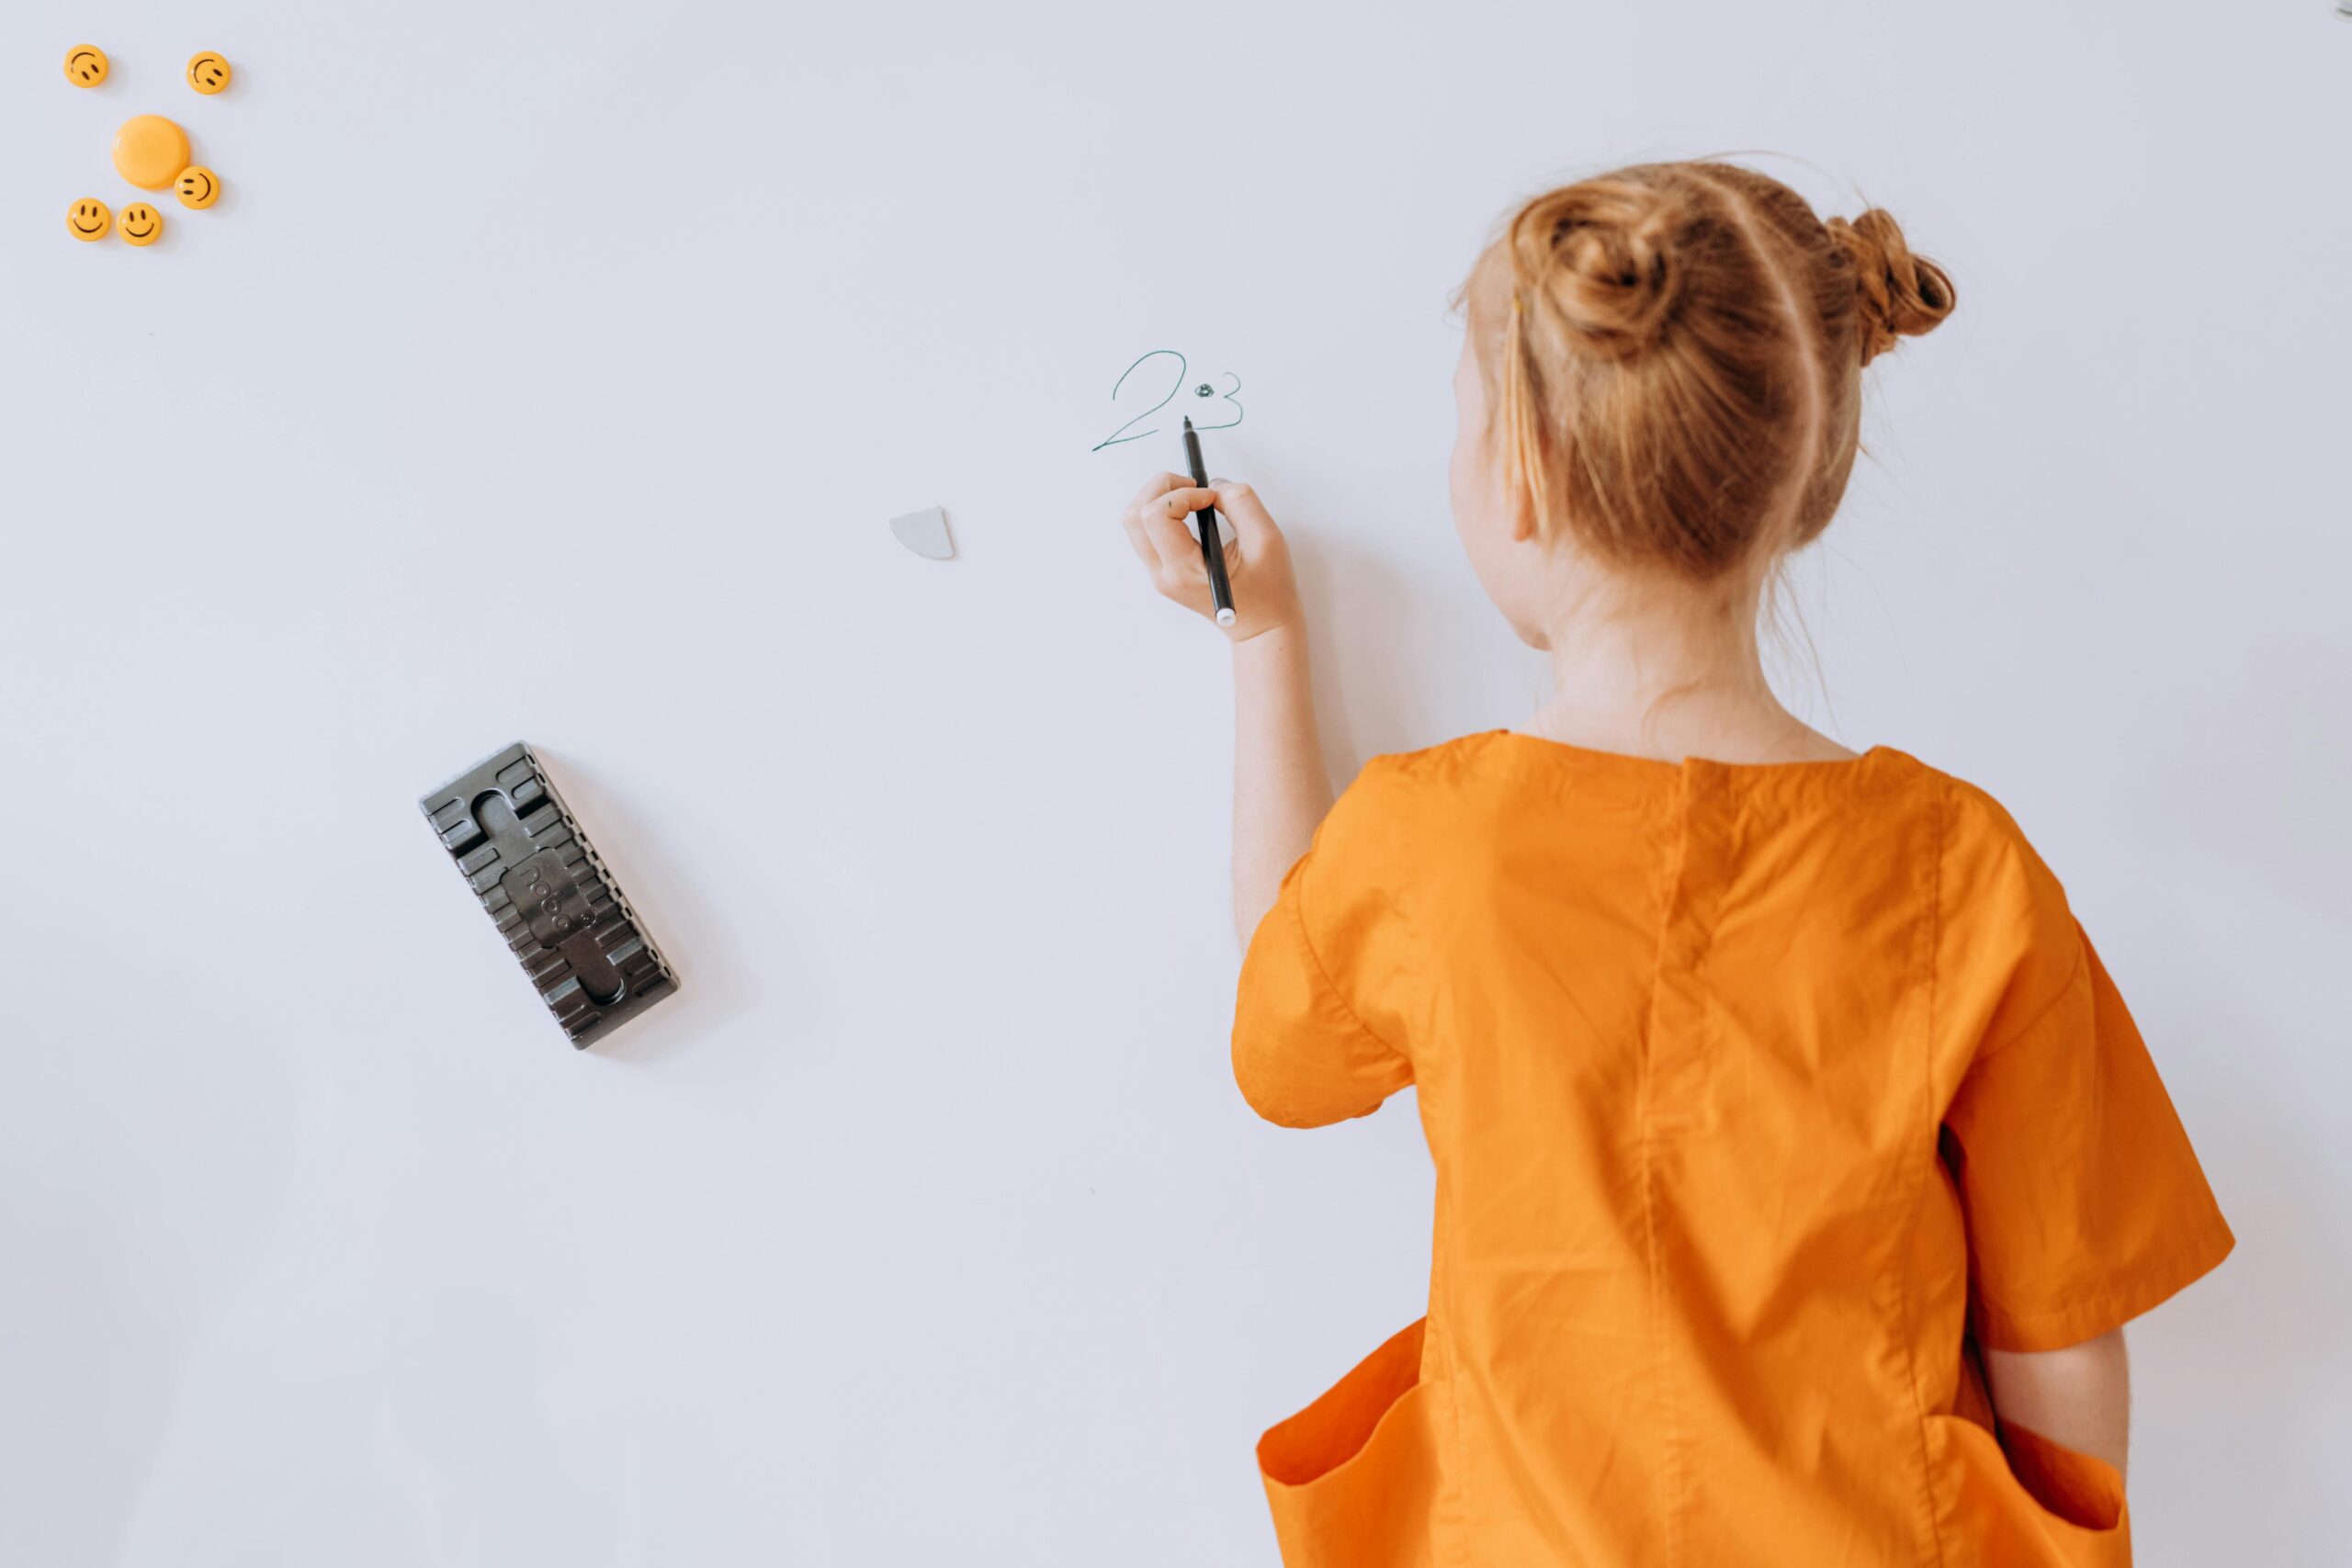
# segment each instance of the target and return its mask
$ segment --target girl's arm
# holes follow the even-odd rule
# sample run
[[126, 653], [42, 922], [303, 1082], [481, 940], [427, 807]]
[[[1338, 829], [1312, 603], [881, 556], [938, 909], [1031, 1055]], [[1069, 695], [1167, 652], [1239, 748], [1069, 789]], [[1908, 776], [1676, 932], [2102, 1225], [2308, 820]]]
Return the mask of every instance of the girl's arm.
[[2121, 1475], [2126, 1470], [2130, 1407], [2128, 1362], [2122, 1328], [2117, 1328], [2097, 1338], [2057, 1350], [2032, 1352], [1985, 1350], [1984, 1359], [1992, 1399], [1999, 1416], [2062, 1445], [2106, 1461]]
[[1237, 619], [1227, 634], [1233, 642], [1236, 688], [1235, 803], [1232, 879], [1236, 929], [1244, 943], [1274, 901], [1283, 875], [1306, 850], [1334, 797], [1322, 759], [1313, 708], [1304, 624], [1285, 543], [1278, 528], [1248, 486], [1221, 480], [1207, 489], [1194, 488], [1185, 477], [1165, 472], [1147, 481], [1121, 519], [1131, 543], [1162, 594], [1213, 621], [1214, 606], [1199, 545], [1183, 522], [1193, 511], [1214, 503], [1230, 522], [1236, 536], [1226, 556]]
[[1303, 625], [1277, 626], [1236, 646], [1234, 652], [1236, 692], [1235, 781], [1232, 874], [1235, 925], [1244, 945], [1274, 902], [1283, 874], [1310, 846], [1315, 831], [1333, 802], [1333, 794], [1321, 755], [1309, 682], [1306, 641]]

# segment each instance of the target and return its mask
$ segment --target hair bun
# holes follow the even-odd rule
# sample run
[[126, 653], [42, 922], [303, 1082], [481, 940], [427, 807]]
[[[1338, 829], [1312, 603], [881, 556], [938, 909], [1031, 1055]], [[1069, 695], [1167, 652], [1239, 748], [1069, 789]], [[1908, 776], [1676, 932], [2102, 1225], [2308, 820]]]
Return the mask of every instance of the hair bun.
[[1585, 181], [1537, 199], [1518, 214], [1508, 239], [1518, 284], [1515, 301], [1549, 318], [1569, 346], [1611, 359], [1632, 358], [1658, 342], [1671, 318], [1682, 276], [1670, 243], [1685, 205], [1679, 196], [1624, 179]]
[[1870, 209], [1852, 220], [1832, 218], [1826, 228], [1854, 266], [1860, 321], [1860, 362], [1866, 366], [1879, 354], [1894, 346], [1899, 336], [1924, 334], [1941, 322], [1953, 310], [1957, 297], [1948, 276], [1931, 260], [1912, 254], [1895, 220], [1883, 209]]

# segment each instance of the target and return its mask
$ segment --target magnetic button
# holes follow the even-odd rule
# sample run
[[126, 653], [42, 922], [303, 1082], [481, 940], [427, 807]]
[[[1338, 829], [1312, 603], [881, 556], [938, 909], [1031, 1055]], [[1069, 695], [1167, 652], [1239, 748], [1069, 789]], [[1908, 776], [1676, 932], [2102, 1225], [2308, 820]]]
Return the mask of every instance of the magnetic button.
[[118, 171], [131, 185], [149, 190], [161, 190], [170, 186], [191, 161], [189, 141], [185, 132], [175, 122], [157, 115], [140, 115], [127, 121], [118, 132], [112, 154]]

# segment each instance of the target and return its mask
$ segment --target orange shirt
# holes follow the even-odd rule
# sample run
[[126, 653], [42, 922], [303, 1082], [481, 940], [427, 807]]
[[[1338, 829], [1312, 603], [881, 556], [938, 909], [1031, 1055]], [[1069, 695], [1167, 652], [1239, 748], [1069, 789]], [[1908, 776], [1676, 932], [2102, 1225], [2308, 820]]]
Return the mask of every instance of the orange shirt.
[[1991, 1417], [1973, 1348], [2051, 1349], [2100, 1336], [2214, 1268], [2233, 1241], [2132, 1020], [2049, 871], [1990, 797], [1888, 747], [1850, 761], [1764, 765], [1649, 761], [1497, 731], [1373, 762], [1334, 807], [1252, 939], [1241, 978], [1232, 1051], [1243, 1094], [1269, 1120], [1306, 1127], [1364, 1114], [1412, 1083], [1437, 1176], [1430, 1309], [1258, 1448], [1285, 1562], [1295, 1568], [1800, 1565], [2121, 1564], [2130, 1554], [2120, 1483], [2111, 1467]]

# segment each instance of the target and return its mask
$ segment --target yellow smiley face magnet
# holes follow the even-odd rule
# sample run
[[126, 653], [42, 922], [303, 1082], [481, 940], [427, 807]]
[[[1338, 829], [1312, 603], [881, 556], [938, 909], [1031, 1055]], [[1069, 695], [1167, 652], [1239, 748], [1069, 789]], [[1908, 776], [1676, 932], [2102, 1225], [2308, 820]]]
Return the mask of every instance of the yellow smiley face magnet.
[[220, 193], [220, 181], [209, 168], [199, 165], [192, 165], [182, 171], [174, 186], [183, 207], [198, 210], [209, 208], [217, 201]]
[[85, 198], [74, 202], [69, 209], [68, 223], [70, 231], [78, 240], [91, 242], [102, 238], [112, 225], [112, 214], [105, 204], [91, 198]]
[[64, 73], [70, 83], [78, 87], [93, 87], [106, 81], [109, 68], [107, 58], [103, 51], [91, 45], [79, 45], [70, 51], [64, 61]]
[[124, 240], [131, 245], [141, 247], [152, 244], [162, 233], [164, 220], [155, 208], [141, 201], [126, 207], [120, 214], [119, 227]]
[[119, 131], [113, 148], [113, 159], [118, 171], [130, 184], [150, 191], [167, 188], [190, 164], [190, 146], [185, 131], [172, 120], [157, 115], [139, 115], [127, 121]]
[[230, 65], [220, 53], [209, 51], [198, 53], [189, 60], [187, 68], [187, 81], [197, 93], [208, 96], [217, 95], [229, 85], [232, 74]]

